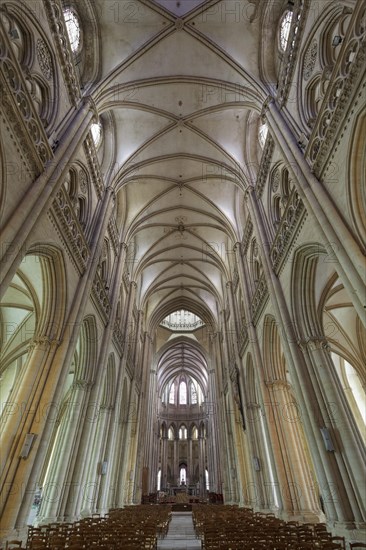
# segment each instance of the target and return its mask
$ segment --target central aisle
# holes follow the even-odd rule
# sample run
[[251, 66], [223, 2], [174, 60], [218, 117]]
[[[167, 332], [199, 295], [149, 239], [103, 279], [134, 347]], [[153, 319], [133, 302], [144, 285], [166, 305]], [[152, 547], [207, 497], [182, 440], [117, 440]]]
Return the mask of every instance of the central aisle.
[[192, 516], [192, 512], [173, 512], [167, 536], [165, 538], [158, 541], [158, 550], [201, 550], [201, 541], [196, 538], [193, 525]]

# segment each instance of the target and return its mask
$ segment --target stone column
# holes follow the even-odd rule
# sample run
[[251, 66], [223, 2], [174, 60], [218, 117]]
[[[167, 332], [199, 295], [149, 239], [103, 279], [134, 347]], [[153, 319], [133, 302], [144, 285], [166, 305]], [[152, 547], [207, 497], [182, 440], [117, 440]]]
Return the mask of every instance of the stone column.
[[32, 230], [40, 218], [41, 214], [45, 212], [50, 208], [52, 201], [63, 182], [64, 177], [74, 157], [84, 140], [96, 115], [95, 105], [91, 97], [86, 97], [83, 101], [66, 128], [61, 137], [53, 159], [47, 163], [43, 172], [32, 184], [6, 222], [2, 230], [2, 243], [11, 243], [11, 245], [1, 247], [1, 261], [2, 265], [1, 272], [0, 300], [11, 281], [27, 249], [26, 241]]
[[217, 373], [217, 378], [220, 393], [216, 402], [220, 404], [216, 410], [217, 412], [221, 446], [219, 450], [220, 456], [220, 461], [223, 466], [222, 468], [223, 482], [221, 488], [226, 501], [231, 501], [231, 498], [234, 493], [233, 486], [233, 479], [231, 473], [232, 467], [229, 449], [230, 444], [229, 440], [230, 434], [230, 426], [227, 422], [227, 415], [225, 397], [225, 393], [228, 382], [227, 368], [224, 356], [222, 333], [218, 332], [214, 338], [216, 353], [216, 358], [218, 366]]
[[[75, 349], [83, 319], [86, 306], [89, 299], [99, 258], [101, 247], [109, 219], [114, 193], [112, 187], [108, 187], [98, 209], [96, 222], [92, 237], [92, 246], [87, 266], [75, 292], [71, 308], [64, 325], [65, 329], [63, 339], [49, 364], [54, 368], [44, 371], [43, 385], [38, 387], [42, 394], [40, 407], [44, 407], [45, 413], [42, 415], [39, 407], [37, 427], [31, 427], [38, 435], [33, 452], [26, 462], [26, 469], [18, 470], [13, 480], [6, 480], [7, 487], [11, 493], [11, 502], [5, 494], [2, 502], [6, 507], [6, 515], [4, 512], [2, 520], [4, 528], [11, 530], [16, 526], [18, 530], [23, 528], [27, 520], [34, 491], [39, 479], [39, 474], [44, 461], [53, 431], [54, 424], [50, 418], [61, 401], [63, 394], [63, 390]], [[23, 493], [17, 489], [18, 484], [17, 477], [21, 486], [25, 488]], [[37, 369], [33, 372], [41, 373]], [[17, 464], [13, 463], [13, 467]]]
[[[102, 406], [99, 413], [100, 417], [100, 424], [98, 428], [97, 451], [94, 462], [91, 466], [90, 469], [91, 478], [97, 476], [97, 480], [95, 483], [95, 487], [92, 511], [102, 514], [106, 513], [109, 510], [106, 508], [105, 497], [106, 492], [108, 489], [108, 478], [107, 474], [110, 466], [108, 461], [109, 449], [109, 432], [114, 408], [111, 406]], [[104, 461], [106, 464], [106, 473], [102, 471]]]
[[[13, 400], [8, 402], [3, 414], [4, 427], [2, 433], [1, 456], [1, 490], [0, 511], [2, 515], [2, 529], [14, 527], [18, 512], [25, 495], [30, 499], [30, 488], [26, 488], [26, 481], [29, 476], [37, 454], [36, 450], [39, 446], [42, 433], [52, 399], [52, 395], [44, 391], [53, 363], [59, 342], [45, 337], [36, 337], [30, 346], [26, 363], [24, 367], [24, 375], [21, 381], [21, 385], [13, 396]], [[25, 459], [19, 457], [27, 433], [34, 433], [36, 437], [35, 442], [29, 456]]]
[[143, 447], [143, 467], [148, 473], [148, 482], [149, 492], [153, 492], [156, 487], [156, 482], [157, 470], [155, 473], [156, 454], [158, 453], [158, 449], [156, 445], [157, 439], [155, 436], [155, 422], [156, 416], [154, 413], [154, 407], [156, 407], [156, 370], [151, 367], [151, 336], [145, 331], [144, 336], [141, 370], [142, 376], [142, 392], [141, 415], [141, 432], [144, 436], [144, 440], [140, 442]]
[[162, 439], [162, 443], [161, 464], [161, 487], [164, 489], [168, 488], [167, 487], [167, 462], [168, 442], [168, 438], [165, 434]]
[[211, 443], [213, 463], [213, 472], [214, 488], [217, 493], [222, 493], [222, 479], [220, 457], [220, 449], [222, 449], [222, 428], [219, 421], [219, 408], [220, 406], [218, 397], [219, 393], [218, 389], [221, 385], [219, 375], [218, 359], [216, 345], [218, 338], [217, 334], [211, 335], [209, 344], [210, 348], [210, 356], [212, 359], [212, 364], [216, 366], [208, 370], [208, 385], [210, 400], [208, 404], [209, 410], [207, 411], [211, 422], [212, 430]]
[[[268, 241], [262, 219], [258, 216], [258, 206], [254, 188], [248, 187], [248, 203], [257, 240], [262, 249], [263, 267], [277, 322], [280, 324], [283, 336], [281, 340], [287, 364], [300, 408], [303, 412], [302, 419], [309, 444], [309, 449], [312, 455], [318, 481], [323, 490], [329, 493], [342, 482], [336, 471], [328, 467], [329, 455], [325, 450], [318, 425], [319, 419], [315, 421], [311, 416], [311, 407], [316, 406], [317, 400], [313, 385], [314, 378], [309, 372], [297, 342], [292, 320], [288, 310], [286, 302], [280, 282], [273, 271], [268, 248]], [[349, 505], [337, 502], [330, 498], [326, 504], [328, 521], [343, 521], [348, 522], [350, 518]]]
[[[270, 472], [273, 472], [275, 477], [274, 481], [275, 487], [278, 486], [277, 471], [277, 467], [272, 450], [276, 446], [277, 434], [270, 432], [267, 419], [263, 419], [263, 429], [266, 433], [258, 432], [256, 425], [263, 413], [260, 406], [256, 403], [247, 403], [248, 417], [248, 426], [252, 434], [255, 432], [254, 438], [259, 444], [252, 449], [253, 456], [259, 456], [253, 453], [255, 449], [262, 449], [259, 458], [262, 458], [262, 468], [257, 476], [260, 480], [260, 497], [266, 506], [271, 507], [271, 498], [265, 488], [265, 484], [272, 483], [272, 476]], [[237, 266], [243, 297], [243, 302], [246, 321], [246, 329], [248, 333], [248, 344], [251, 351], [259, 382], [259, 390], [264, 401], [269, 403], [269, 398], [268, 389], [265, 382], [263, 359], [256, 328], [252, 320], [251, 309], [250, 310], [251, 296], [249, 286], [249, 275], [247, 265], [241, 254], [241, 244], [237, 242], [234, 248], [236, 256]], [[263, 457], [267, 456], [266, 447], [263, 440], [264, 436], [273, 443], [268, 450], [270, 464], [263, 460]], [[280, 494], [276, 491], [279, 502], [283, 502]], [[249, 411], [251, 411], [252, 415], [250, 418]]]
[[297, 407], [295, 415], [290, 407], [296, 404], [290, 392], [290, 385], [284, 380], [270, 380], [268, 383], [271, 407], [271, 414], [278, 435], [279, 449], [281, 453], [283, 470], [282, 481], [282, 500], [285, 512], [288, 518], [310, 521], [318, 521], [315, 512], [318, 507], [313, 491], [313, 484], [303, 447], [302, 438], [300, 431], [300, 417]]
[[179, 438], [177, 435], [174, 440], [174, 448], [173, 471], [173, 475], [174, 483], [179, 485], [178, 481], [179, 475], [180, 477], [179, 466]]
[[[39, 516], [39, 520], [42, 524], [64, 520], [61, 511], [64, 493], [70, 489], [71, 478], [69, 476], [76, 450], [80, 442], [78, 438], [80, 424], [84, 419], [86, 412], [86, 408], [91, 387], [89, 382], [82, 380], [76, 380], [73, 385], [66, 409], [61, 419], [60, 426], [56, 437], [56, 441], [53, 454], [53, 459], [50, 464], [49, 473], [46, 480], [46, 485], [43, 489], [43, 498]], [[71, 488], [77, 492], [84, 488], [77, 486]]]
[[[366, 522], [366, 515], [363, 486], [364, 476], [364, 466], [366, 458], [364, 442], [356, 426], [346, 398], [335, 370], [326, 339], [319, 336], [313, 336], [299, 342], [304, 357], [307, 369], [311, 374], [312, 382], [316, 398], [312, 403], [317, 404], [317, 410], [310, 411], [310, 416], [315, 429], [318, 433], [318, 440], [322, 454], [326, 454], [326, 458], [323, 462], [329, 486], [319, 487], [327, 508], [332, 504], [340, 521], [346, 521]], [[326, 452], [319, 428], [328, 428], [335, 452]]]
[[187, 439], [188, 443], [188, 460], [187, 473], [188, 481], [187, 485], [190, 484], [193, 477], [193, 458], [192, 439], [189, 435]]
[[[102, 410], [101, 405], [103, 385], [103, 379], [106, 375], [106, 366], [112, 338], [118, 302], [122, 274], [125, 263], [127, 246], [124, 242], [120, 246], [119, 254], [116, 260], [117, 264], [114, 272], [110, 295], [111, 297], [111, 309], [107, 325], [103, 333], [98, 360], [99, 367], [96, 371], [96, 379], [90, 397], [90, 412], [94, 412], [86, 417], [83, 429], [83, 435], [77, 453], [77, 458], [75, 462], [75, 470], [73, 473], [73, 482], [84, 486], [87, 484], [91, 485], [96, 482], [98, 474], [96, 468], [96, 460], [98, 460], [100, 448], [95, 446], [93, 453], [88, 452], [93, 445], [93, 439], [95, 435], [95, 426], [97, 418], [95, 414], [99, 415]], [[75, 498], [71, 494], [71, 503], [64, 502], [65, 514], [69, 519], [75, 517], [78, 513], [82, 505], [83, 495], [79, 493], [79, 498]]]
[[199, 437], [199, 469], [200, 491], [200, 496], [202, 497], [206, 494], [205, 487], [205, 472], [204, 451], [204, 438], [202, 434], [200, 432]]
[[[123, 417], [121, 413], [124, 409], [122, 403], [123, 387], [126, 370], [125, 371], [126, 358], [128, 346], [124, 345], [124, 351], [122, 356], [118, 373], [116, 388], [116, 398], [113, 417], [111, 424], [110, 442], [109, 446], [111, 457], [110, 475], [114, 482], [114, 493], [109, 496], [109, 505], [112, 507], [122, 507], [125, 479], [126, 461], [127, 451], [125, 443], [129, 436], [129, 430], [131, 423], [136, 417], [137, 411], [131, 410], [132, 381], [131, 383], [128, 406], [128, 413]], [[124, 310], [121, 326], [124, 328], [122, 334], [124, 344], [126, 339], [126, 333], [128, 329], [128, 320], [131, 316], [134, 305], [137, 285], [133, 280], [130, 284], [129, 292]]]

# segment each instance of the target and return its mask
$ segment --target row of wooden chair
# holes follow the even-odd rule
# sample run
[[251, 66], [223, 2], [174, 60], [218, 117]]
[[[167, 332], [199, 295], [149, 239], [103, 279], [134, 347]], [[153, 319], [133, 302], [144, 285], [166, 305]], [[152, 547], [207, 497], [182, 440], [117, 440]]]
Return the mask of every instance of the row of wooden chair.
[[193, 519], [197, 537], [201, 539], [203, 549], [208, 550], [342, 550], [366, 548], [365, 543], [353, 543], [346, 547], [345, 537], [335, 536], [328, 532], [325, 524], [313, 524], [307, 523], [303, 524], [295, 521], [286, 522], [276, 517], [272, 514], [264, 514], [256, 512], [250, 509], [215, 505], [216, 507], [198, 506], [193, 507]]
[[21, 541], [9, 541], [5, 549], [50, 550], [82, 550], [86, 549], [115, 550], [156, 550], [158, 537], [162, 537], [166, 535], [171, 517], [171, 506], [160, 506], [142, 505], [133, 507], [128, 507], [121, 509], [112, 509], [103, 517], [97, 514], [73, 523], [54, 523], [37, 527], [29, 527], [26, 545], [22, 546]]

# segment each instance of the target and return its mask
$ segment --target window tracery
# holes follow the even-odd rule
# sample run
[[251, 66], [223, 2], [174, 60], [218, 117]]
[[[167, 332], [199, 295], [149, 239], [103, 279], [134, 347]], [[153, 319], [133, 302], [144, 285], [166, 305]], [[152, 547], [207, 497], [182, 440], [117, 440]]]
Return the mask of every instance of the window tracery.
[[175, 386], [174, 381], [171, 385], [169, 395], [169, 404], [174, 404], [175, 402]]
[[196, 404], [198, 403], [198, 399], [197, 392], [196, 388], [193, 382], [191, 384], [191, 405]]
[[161, 325], [168, 328], [173, 331], [190, 331], [194, 330], [199, 327], [204, 325], [204, 323], [198, 316], [187, 310], [178, 310], [166, 316], [161, 323]]
[[180, 440], [184, 440], [187, 439], [187, 429], [185, 425], [182, 425], [179, 430], [179, 438]]
[[293, 16], [293, 12], [289, 10], [287, 10], [284, 14], [281, 20], [280, 25], [280, 34], [279, 38], [280, 48], [283, 53], [287, 48], [288, 42]]
[[179, 404], [182, 405], [186, 405], [187, 403], [187, 385], [185, 381], [181, 381], [179, 387]]
[[70, 8], [66, 8], [63, 12], [64, 17], [68, 36], [72, 52], [75, 54], [79, 52], [81, 48], [81, 30], [79, 18], [77, 14], [74, 9]]
[[259, 142], [262, 149], [263, 149], [267, 138], [268, 132], [268, 126], [266, 123], [262, 123], [259, 128], [258, 135]]
[[94, 144], [95, 148], [98, 150], [102, 140], [102, 126], [100, 122], [96, 123], [92, 123], [90, 130]]

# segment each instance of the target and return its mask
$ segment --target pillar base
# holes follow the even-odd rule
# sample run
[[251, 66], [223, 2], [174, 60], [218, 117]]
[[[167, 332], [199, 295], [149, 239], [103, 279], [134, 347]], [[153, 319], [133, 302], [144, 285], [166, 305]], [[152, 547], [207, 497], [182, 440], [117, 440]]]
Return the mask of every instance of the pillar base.
[[347, 542], [361, 542], [366, 543], [366, 522], [339, 522], [329, 521], [326, 522], [327, 528], [334, 536], [344, 536]]
[[294, 513], [283, 511], [282, 512], [280, 517], [286, 521], [297, 521], [300, 523], [314, 523], [312, 524], [321, 523], [326, 523], [326, 517], [323, 512], [319, 511], [318, 512], [308, 511], [301, 511]]
[[1, 530], [0, 539], [0, 544], [1, 548], [5, 548], [6, 544], [7, 541], [14, 540], [21, 540], [23, 544], [25, 544], [27, 540], [28, 534], [28, 526], [26, 526], [20, 529], [3, 529]]

